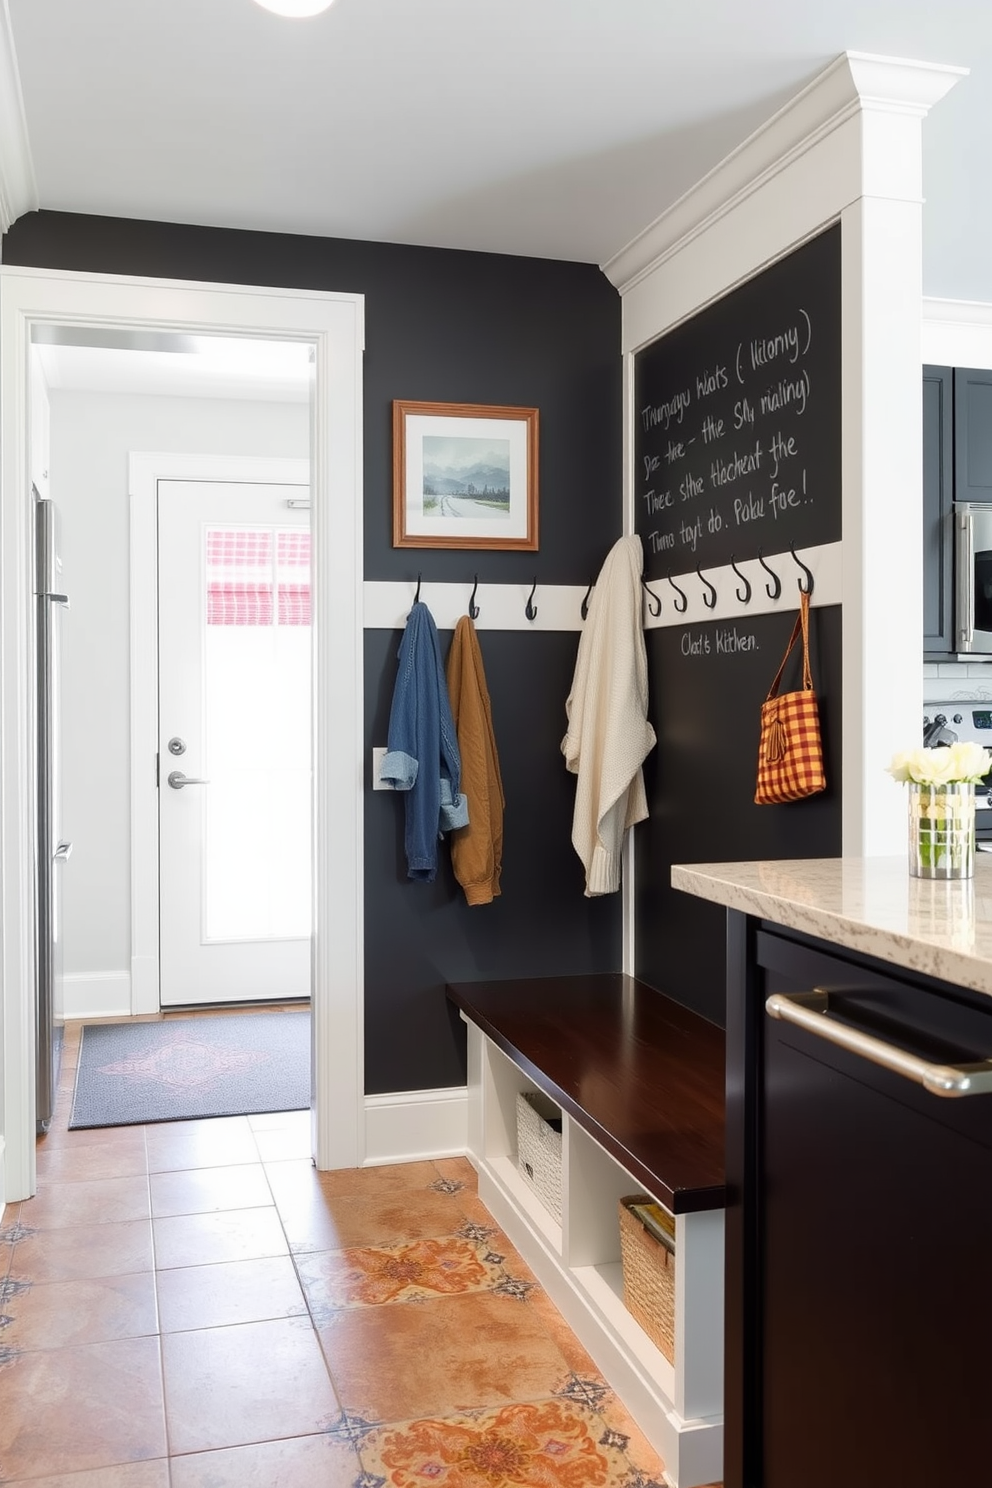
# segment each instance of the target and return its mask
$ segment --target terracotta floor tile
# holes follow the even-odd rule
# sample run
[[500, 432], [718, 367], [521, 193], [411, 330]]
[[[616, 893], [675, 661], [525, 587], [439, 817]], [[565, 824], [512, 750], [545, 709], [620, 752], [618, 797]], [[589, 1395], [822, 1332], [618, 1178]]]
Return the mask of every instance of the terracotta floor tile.
[[660, 1481], [663, 1470], [662, 1460], [612, 1389], [604, 1399], [599, 1411], [610, 1429], [620, 1433], [628, 1439], [627, 1456], [637, 1472], [648, 1478]]
[[309, 1158], [265, 1162], [265, 1172], [274, 1201], [280, 1210], [284, 1207], [300, 1208], [315, 1200], [322, 1201], [325, 1193], [320, 1180], [329, 1175], [319, 1174]]
[[166, 1456], [158, 1340], [147, 1338], [25, 1353], [0, 1373], [0, 1461], [5, 1478], [36, 1477]]
[[488, 1260], [485, 1247], [459, 1236], [416, 1241], [396, 1247], [362, 1248], [297, 1256], [297, 1265], [310, 1310], [316, 1323], [330, 1322], [330, 1314], [339, 1307], [381, 1305], [385, 1303], [492, 1290], [504, 1281], [503, 1267]]
[[359, 1448], [365, 1472], [369, 1479], [403, 1484], [405, 1488], [491, 1488], [493, 1484], [541, 1484], [543, 1488], [617, 1488], [635, 1481], [622, 1435], [608, 1431], [596, 1413], [564, 1397], [542, 1401], [508, 1404], [497, 1410], [438, 1419], [422, 1419], [385, 1426], [365, 1437]]
[[258, 1162], [258, 1153], [253, 1134], [245, 1117], [230, 1117], [149, 1125], [145, 1131], [148, 1154], [148, 1172], [153, 1173], [181, 1169], [206, 1168]]
[[370, 1195], [322, 1195], [299, 1209], [287, 1205], [279, 1210], [293, 1251], [344, 1249], [359, 1246], [387, 1246], [424, 1238], [435, 1238], [456, 1233], [466, 1223], [466, 1211], [478, 1202], [466, 1190], [453, 1194], [420, 1189], [396, 1190]]
[[94, 1470], [27, 1479], [5, 1480], [5, 1488], [20, 1488], [27, 1483], [32, 1488], [170, 1488], [169, 1465], [167, 1459], [161, 1458], [154, 1461], [103, 1467]]
[[293, 1438], [187, 1456], [172, 1458], [172, 1488], [351, 1488], [361, 1477], [361, 1465], [354, 1447], [336, 1442], [324, 1435]]
[[109, 1141], [137, 1144], [144, 1152], [144, 1127], [85, 1128], [69, 1130], [67, 1124], [67, 1111], [60, 1114], [57, 1110], [49, 1131], [37, 1139], [37, 1154], [58, 1148], [108, 1145]]
[[69, 1183], [120, 1178], [143, 1175], [148, 1171], [144, 1137], [125, 1141], [90, 1143], [73, 1146], [47, 1147], [37, 1152], [37, 1175], [39, 1184]]
[[143, 1175], [133, 1177], [98, 1179], [76, 1182], [51, 1183], [40, 1186], [36, 1195], [22, 1204], [21, 1223], [40, 1229], [62, 1228], [79, 1225], [118, 1222], [148, 1218], [150, 1213], [148, 1178]]
[[572, 1370], [579, 1374], [597, 1373], [596, 1367], [592, 1359], [543, 1289], [538, 1288], [527, 1298], [527, 1304], [541, 1320], [552, 1339], [560, 1350]]
[[337, 1416], [339, 1408], [313, 1330], [306, 1319], [292, 1319], [165, 1335], [162, 1340], [167, 1426], [171, 1454], [182, 1454], [320, 1432]]
[[323, 1191], [330, 1196], [347, 1195], [374, 1197], [384, 1194], [429, 1187], [438, 1177], [432, 1162], [424, 1161], [402, 1164], [391, 1164], [372, 1167], [345, 1169], [321, 1173], [318, 1178]]
[[251, 1129], [255, 1132], [279, 1129], [300, 1131], [308, 1134], [311, 1129], [312, 1116], [308, 1109], [298, 1111], [249, 1114], [247, 1120]]
[[567, 1363], [542, 1324], [527, 1305], [515, 1299], [484, 1293], [427, 1301], [341, 1310], [318, 1330], [338, 1396], [346, 1410], [376, 1421], [404, 1420], [422, 1415], [449, 1415], [465, 1409], [549, 1397], [570, 1375]]
[[12, 1319], [0, 1335], [3, 1345], [21, 1350], [47, 1349], [153, 1335], [158, 1331], [154, 1273], [147, 1272], [96, 1279], [35, 1284], [9, 1298], [2, 1309]]
[[162, 1271], [158, 1273], [158, 1297], [162, 1332], [195, 1330], [307, 1314], [307, 1305], [292, 1262], [287, 1255], [269, 1259], [241, 1261]]
[[311, 1160], [313, 1144], [308, 1120], [306, 1128], [280, 1127], [254, 1130], [254, 1136], [259, 1155], [263, 1162], [272, 1162], [297, 1159]]
[[22, 1279], [38, 1282], [99, 1278], [153, 1270], [151, 1221], [145, 1220], [40, 1231], [18, 1242], [15, 1247], [10, 1273]]
[[152, 1214], [157, 1218], [272, 1205], [273, 1200], [263, 1167], [257, 1163], [223, 1167], [151, 1173], [150, 1180]]
[[464, 1157], [434, 1159], [434, 1165], [439, 1177], [463, 1183], [467, 1187], [473, 1190], [477, 1189], [477, 1172], [468, 1158]]
[[160, 1270], [204, 1265], [220, 1262], [258, 1259], [288, 1254], [288, 1245], [275, 1208], [271, 1207], [223, 1211], [215, 1213], [153, 1219], [156, 1268]]

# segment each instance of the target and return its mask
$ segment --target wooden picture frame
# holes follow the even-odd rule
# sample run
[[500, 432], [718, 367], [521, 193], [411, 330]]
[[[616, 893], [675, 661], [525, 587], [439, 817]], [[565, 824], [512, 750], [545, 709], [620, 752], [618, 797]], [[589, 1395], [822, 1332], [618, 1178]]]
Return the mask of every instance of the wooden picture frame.
[[487, 549], [533, 551], [538, 550], [538, 408], [422, 402], [396, 400], [393, 404], [393, 547], [417, 548]]

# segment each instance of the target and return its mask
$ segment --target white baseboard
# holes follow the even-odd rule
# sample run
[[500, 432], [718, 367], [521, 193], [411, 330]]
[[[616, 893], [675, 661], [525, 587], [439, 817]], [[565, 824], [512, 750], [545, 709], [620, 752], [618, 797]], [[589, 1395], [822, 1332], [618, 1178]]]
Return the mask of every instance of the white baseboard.
[[366, 1096], [366, 1150], [365, 1165], [380, 1165], [464, 1154], [467, 1146], [467, 1090], [463, 1086], [457, 1087]]
[[5, 1203], [6, 1184], [5, 1169], [5, 1138], [0, 1134], [0, 1226], [2, 1226]]
[[68, 1020], [129, 1016], [131, 1012], [131, 976], [126, 972], [67, 974], [63, 980], [64, 1016]]

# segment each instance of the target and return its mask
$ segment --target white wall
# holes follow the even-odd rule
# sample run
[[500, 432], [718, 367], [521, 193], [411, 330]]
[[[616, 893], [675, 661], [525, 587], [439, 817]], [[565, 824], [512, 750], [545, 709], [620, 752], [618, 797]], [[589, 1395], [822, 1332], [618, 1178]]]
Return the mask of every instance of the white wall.
[[131, 450], [305, 458], [309, 452], [309, 411], [305, 405], [55, 391], [51, 393], [51, 495], [61, 510], [64, 576], [71, 603], [64, 630], [64, 738], [63, 835], [75, 844], [64, 874], [64, 943], [67, 1015], [76, 1017], [129, 1011], [130, 942], [129, 737], [129, 596], [128, 457]]

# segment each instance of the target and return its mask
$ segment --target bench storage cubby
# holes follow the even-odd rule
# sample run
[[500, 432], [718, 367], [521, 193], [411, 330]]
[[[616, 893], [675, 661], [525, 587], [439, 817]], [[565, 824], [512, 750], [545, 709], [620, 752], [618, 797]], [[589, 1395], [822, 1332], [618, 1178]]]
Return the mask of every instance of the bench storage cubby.
[[[664, 1461], [673, 1488], [713, 1483], [722, 1476], [724, 1038], [721, 1030], [632, 977], [609, 975], [452, 984], [447, 991], [468, 1027], [469, 1155], [478, 1171], [480, 1195]], [[625, 1307], [619, 1212], [623, 1199], [646, 1194], [673, 1217], [675, 1260], [671, 1361]], [[519, 1168], [518, 1104], [524, 1094], [541, 1110], [548, 1101], [561, 1113], [561, 1196], [556, 1215]]]

